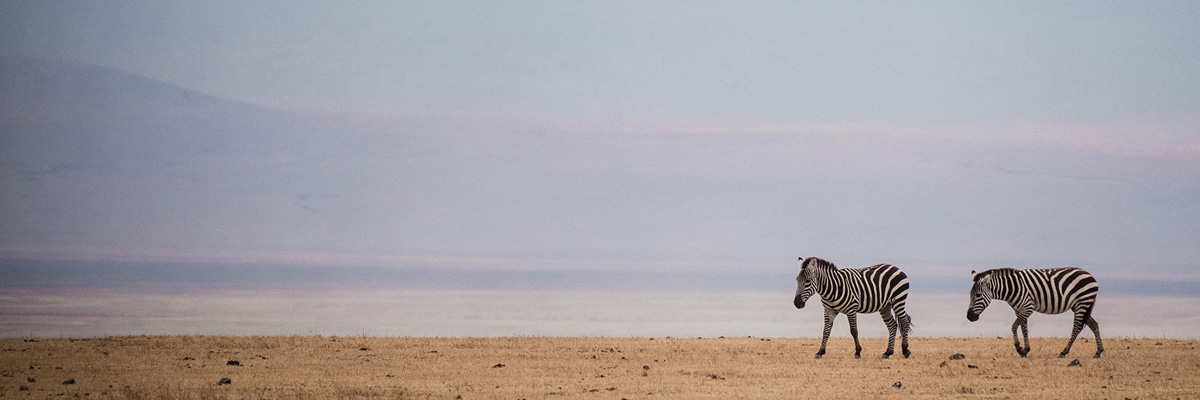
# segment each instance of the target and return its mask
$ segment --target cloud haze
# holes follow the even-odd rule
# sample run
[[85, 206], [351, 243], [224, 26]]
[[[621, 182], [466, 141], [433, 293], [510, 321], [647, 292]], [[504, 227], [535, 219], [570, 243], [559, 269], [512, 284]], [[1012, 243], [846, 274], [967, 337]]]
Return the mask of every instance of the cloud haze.
[[285, 263], [455, 268], [756, 271], [791, 270], [796, 256], [823, 256], [845, 267], [892, 261], [914, 274], [957, 274], [969, 268], [1079, 265], [1108, 276], [1200, 278], [1200, 136], [1199, 53], [1190, 44], [1200, 37], [1192, 3], [1093, 7], [1025, 3], [1009, 7], [945, 4], [812, 7], [767, 2], [755, 6], [526, 3], [496, 8], [472, 3], [368, 3], [334, 8], [311, 2], [287, 8], [241, 3], [195, 5], [122, 2], [75, 4], [4, 4], [0, 27], [4, 100], [0, 105], [0, 257]]

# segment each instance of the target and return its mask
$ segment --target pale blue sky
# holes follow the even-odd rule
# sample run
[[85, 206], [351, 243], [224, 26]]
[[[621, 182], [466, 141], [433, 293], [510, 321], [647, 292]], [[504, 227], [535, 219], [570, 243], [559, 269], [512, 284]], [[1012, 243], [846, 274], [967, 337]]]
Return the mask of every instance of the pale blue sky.
[[[1200, 280], [1200, 275], [1200, 36], [1200, 6], [1193, 2], [1106, 3], [1068, 2], [818, 4], [790, 2], [533, 2], [507, 3], [445, 2], [2, 2], [0, 6], [0, 54], [109, 67], [81, 78], [56, 68], [11, 67], [4, 106], [3, 204], [0, 208], [0, 256], [11, 258], [90, 258], [493, 268], [663, 270], [791, 270], [797, 256], [821, 256], [846, 267], [893, 261], [916, 274], [954, 274], [971, 268], [1079, 265], [1102, 276], [1163, 277], [1179, 273]], [[78, 92], [104, 100], [117, 115], [79, 117]], [[229, 100], [182, 100], [179, 90], [121, 75], [117, 71]], [[104, 82], [89, 89], [28, 84], [38, 74], [69, 82]], [[65, 99], [43, 108], [20, 99]]]

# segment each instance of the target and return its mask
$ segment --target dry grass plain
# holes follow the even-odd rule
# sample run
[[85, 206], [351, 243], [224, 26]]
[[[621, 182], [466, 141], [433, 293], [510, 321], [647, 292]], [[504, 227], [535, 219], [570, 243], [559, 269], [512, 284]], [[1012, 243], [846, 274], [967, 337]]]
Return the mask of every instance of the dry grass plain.
[[[887, 339], [864, 339], [864, 359], [853, 359], [853, 343], [847, 338], [831, 338], [827, 356], [819, 360], [812, 358], [820, 339], [714, 338], [402, 338], [290, 336], [245, 337], [193, 336], [135, 336], [76, 339], [0, 339], [0, 398], [256, 399], [261, 398], [537, 399], [870, 398], [1059, 398], [1063, 399], [1200, 398], [1200, 340], [1114, 338], [1106, 340], [1106, 352], [1100, 360], [1089, 358], [1095, 349], [1092, 340], [1080, 341], [1066, 359], [1055, 358], [1065, 338], [1034, 338], [1031, 358], [1019, 359], [1008, 338], [913, 338], [913, 358], [878, 359]], [[954, 353], [964, 353], [965, 359], [949, 360]], [[217, 385], [222, 378], [230, 378], [231, 384]], [[1081, 366], [1067, 366], [1076, 357]]]

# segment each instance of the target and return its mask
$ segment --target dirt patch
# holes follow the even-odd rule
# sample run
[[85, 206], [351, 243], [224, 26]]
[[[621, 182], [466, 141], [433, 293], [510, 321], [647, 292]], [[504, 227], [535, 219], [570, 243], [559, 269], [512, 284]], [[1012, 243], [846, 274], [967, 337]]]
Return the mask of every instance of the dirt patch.
[[[912, 338], [913, 358], [880, 360], [886, 339], [864, 339], [863, 359], [853, 359], [853, 343], [847, 338], [831, 338], [825, 358], [813, 359], [820, 339], [707, 338], [703, 339], [647, 338], [390, 338], [298, 336], [243, 337], [187, 336], [139, 336], [78, 339], [0, 339], [0, 397], [161, 398], [165, 399], [320, 398], [478, 399], [483, 398], [841, 398], [873, 397], [926, 398], [960, 397], [1061, 398], [1195, 398], [1200, 392], [1200, 340], [1106, 339], [1103, 359], [1081, 358], [1080, 366], [1064, 367], [1076, 357], [1056, 358], [1065, 338], [1033, 338], [1030, 358], [1019, 358], [1008, 339]], [[1094, 349], [1092, 341], [1079, 341], [1072, 354], [1090, 356]], [[966, 359], [946, 361], [959, 353]]]

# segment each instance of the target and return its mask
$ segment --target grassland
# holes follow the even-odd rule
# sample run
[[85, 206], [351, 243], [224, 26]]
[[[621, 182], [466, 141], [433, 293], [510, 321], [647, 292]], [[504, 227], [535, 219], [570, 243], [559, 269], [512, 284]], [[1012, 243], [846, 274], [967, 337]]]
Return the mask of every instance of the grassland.
[[[885, 339], [865, 339], [863, 359], [853, 359], [853, 345], [848, 338], [832, 338], [827, 356], [814, 360], [818, 339], [718, 338], [401, 338], [294, 336], [240, 337], [200, 336], [140, 336], [75, 339], [0, 339], [0, 398], [238, 399], [243, 398], [564, 399], [872, 398], [877, 397], [916, 398], [1200, 398], [1200, 340], [1108, 338], [1103, 359], [1091, 359], [1095, 344], [1090, 340], [1078, 341], [1072, 354], [1063, 360], [1055, 357], [1066, 339], [1035, 337], [1030, 358], [1018, 358], [1008, 338], [913, 338], [913, 358], [878, 359], [886, 344]], [[965, 355], [964, 359], [949, 360], [956, 352]], [[1067, 366], [1078, 357], [1080, 366]], [[225, 377], [231, 384], [218, 384]]]

